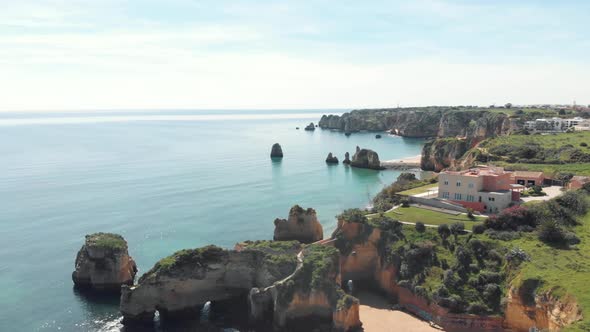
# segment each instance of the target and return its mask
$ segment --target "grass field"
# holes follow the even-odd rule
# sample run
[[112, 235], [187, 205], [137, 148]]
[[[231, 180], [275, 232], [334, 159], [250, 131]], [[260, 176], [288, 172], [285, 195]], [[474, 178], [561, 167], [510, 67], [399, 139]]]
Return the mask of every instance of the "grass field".
[[562, 133], [542, 135], [510, 135], [500, 136], [490, 140], [481, 145], [489, 148], [496, 146], [506, 144], [514, 146], [520, 146], [528, 144], [539, 144], [545, 148], [558, 148], [569, 144], [582, 149], [590, 151], [590, 146], [581, 148], [580, 143], [586, 143], [590, 145], [590, 131], [579, 131], [581, 132], [567, 133]]
[[517, 285], [524, 280], [531, 279], [537, 279], [542, 281], [541, 290], [551, 290], [554, 295], [562, 298], [573, 295], [583, 312], [584, 320], [563, 331], [590, 331], [590, 213], [581, 220], [582, 224], [573, 229], [582, 242], [574, 249], [557, 249], [541, 243], [532, 232], [519, 239], [506, 242], [501, 242], [506, 246], [520, 247], [531, 256], [531, 261], [523, 264], [519, 274], [513, 282]]
[[458, 222], [463, 222], [466, 229], [472, 229], [473, 225], [479, 224], [483, 222], [485, 218], [476, 216], [474, 220], [469, 219], [467, 215], [463, 214], [457, 215], [448, 214], [444, 213], [416, 207], [401, 207], [397, 209], [387, 213], [388, 216], [394, 219], [407, 222], [421, 222], [425, 224], [437, 225], [446, 224], [450, 224]]
[[430, 184], [423, 186], [415, 188], [400, 192], [398, 194], [410, 196], [413, 195], [424, 193], [430, 190], [434, 189], [438, 187], [438, 183], [432, 183], [434, 184]]
[[590, 176], [590, 163], [581, 163], [559, 164], [541, 164], [519, 163], [493, 162], [489, 164], [503, 167], [509, 170], [517, 170], [540, 171], [544, 172], [545, 176], [551, 177], [559, 172], [572, 173], [576, 175], [586, 176]]

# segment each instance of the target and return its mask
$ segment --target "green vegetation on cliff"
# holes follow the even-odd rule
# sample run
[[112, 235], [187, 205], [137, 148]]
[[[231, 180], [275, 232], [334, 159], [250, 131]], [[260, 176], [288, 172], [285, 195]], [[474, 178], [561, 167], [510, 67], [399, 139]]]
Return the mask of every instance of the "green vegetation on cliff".
[[123, 237], [120, 235], [112, 233], [104, 233], [101, 232], [92, 234], [86, 236], [86, 243], [89, 245], [106, 249], [121, 250], [127, 249], [127, 244]]
[[160, 260], [148, 271], [139, 279], [139, 283], [141, 283], [156, 276], [174, 273], [176, 269], [180, 269], [184, 267], [206, 267], [208, 264], [221, 261], [221, 259], [228, 253], [221, 248], [216, 246], [212, 245], [195, 249], [185, 249], [178, 251], [171, 255]]

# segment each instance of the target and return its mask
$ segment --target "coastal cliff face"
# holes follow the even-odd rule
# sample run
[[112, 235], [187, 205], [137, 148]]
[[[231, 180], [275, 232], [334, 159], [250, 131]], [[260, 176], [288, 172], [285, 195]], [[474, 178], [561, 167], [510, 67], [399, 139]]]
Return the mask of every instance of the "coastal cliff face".
[[75, 270], [72, 274], [72, 278], [76, 287], [83, 288], [106, 291], [120, 291], [121, 285], [133, 283], [137, 269], [135, 262], [128, 253], [127, 242], [120, 235], [108, 233], [97, 233], [86, 236], [85, 243], [79, 251], [76, 258], [75, 265]]
[[290, 209], [288, 219], [275, 219], [274, 223], [275, 227], [273, 240], [278, 241], [283, 241], [296, 240], [303, 243], [312, 243], [323, 239], [323, 228], [319, 221], [318, 221], [316, 212], [313, 208], [304, 209], [297, 204]]
[[[435, 107], [431, 108], [408, 108], [390, 109], [356, 110], [340, 115], [323, 115], [319, 123], [320, 128], [351, 132], [363, 130], [372, 131], [389, 131], [393, 134], [408, 137], [415, 137], [434, 138], [434, 141], [426, 144], [422, 152], [422, 169], [436, 171], [458, 165], [457, 160], [470, 148], [487, 138], [499, 135], [504, 135], [517, 130], [520, 126], [517, 119], [510, 118], [507, 114], [472, 108], [456, 108]], [[449, 140], [445, 138], [457, 138], [465, 141], [465, 143]]]
[[165, 318], [174, 318], [197, 317], [200, 310], [207, 301], [219, 301], [231, 299], [246, 294], [252, 287], [268, 285], [289, 275], [296, 267], [295, 255], [301, 246], [296, 242], [288, 242], [276, 245], [268, 242], [253, 242], [242, 244], [239, 250], [226, 250], [213, 246], [194, 249], [182, 250], [160, 261], [140, 278], [136, 286], [122, 288], [120, 308], [124, 318], [123, 323], [127, 325], [151, 325], [156, 310]]
[[558, 331], [568, 325], [582, 319], [581, 309], [573, 298], [568, 298], [561, 300], [555, 297], [549, 292], [538, 294], [525, 294], [531, 292], [523, 290], [525, 287], [518, 288], [512, 287], [507, 295], [507, 306], [505, 312], [505, 319], [504, 323], [505, 327], [514, 331], [523, 332], [528, 332], [530, 327], [534, 326], [541, 330], [554, 331]]

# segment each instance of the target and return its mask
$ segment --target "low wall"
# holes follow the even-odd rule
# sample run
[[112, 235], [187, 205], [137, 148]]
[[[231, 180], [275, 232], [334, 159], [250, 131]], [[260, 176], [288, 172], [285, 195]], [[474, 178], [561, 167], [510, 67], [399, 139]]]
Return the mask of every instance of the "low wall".
[[453, 204], [443, 201], [436, 199], [429, 199], [429, 198], [409, 196], [409, 200], [413, 203], [420, 204], [437, 208], [466, 213], [467, 209], [461, 206]]

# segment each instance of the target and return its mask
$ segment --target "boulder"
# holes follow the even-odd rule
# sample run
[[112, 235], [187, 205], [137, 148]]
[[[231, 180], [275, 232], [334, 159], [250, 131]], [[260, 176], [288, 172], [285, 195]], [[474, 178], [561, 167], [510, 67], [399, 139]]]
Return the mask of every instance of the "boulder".
[[326, 159], [326, 163], [331, 164], [338, 164], [339, 162], [338, 158], [335, 156], [330, 152], [327, 157]]
[[120, 291], [122, 285], [132, 285], [137, 271], [136, 263], [128, 253], [127, 243], [123, 237], [117, 234], [107, 233], [96, 233], [86, 236], [85, 243], [79, 251], [76, 258], [75, 265], [75, 270], [72, 274], [72, 278], [76, 287], [86, 289], [106, 291]]
[[351, 163], [351, 166], [361, 168], [380, 170], [382, 169], [378, 155], [375, 151], [368, 149], [360, 149], [357, 145], [356, 152], [353, 156]]
[[349, 152], [346, 152], [345, 154], [345, 158], [343, 162], [345, 164], [349, 164], [351, 163], [350, 159], [350, 155]]
[[315, 126], [313, 122], [311, 122], [307, 127], [306, 125], [305, 130], [310, 131], [314, 131], [316, 127]]
[[270, 153], [271, 158], [283, 158], [283, 152], [281, 147], [279, 143], [276, 143], [272, 146], [271, 151], [271, 155]]
[[374, 137], [377, 139], [383, 138], [382, 137], [382, 135], [378, 134]]
[[296, 204], [290, 210], [288, 220], [276, 218], [274, 222], [275, 226], [274, 235], [274, 240], [281, 241], [296, 240], [305, 243], [312, 243], [323, 239], [323, 230], [322, 226], [317, 219], [316, 211], [312, 208], [304, 209]]

